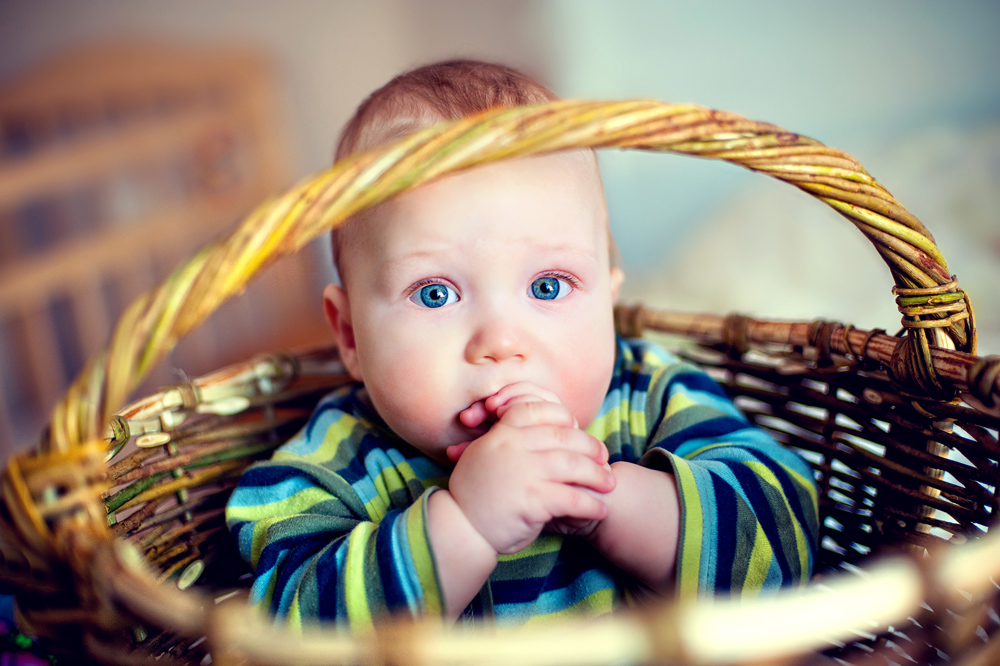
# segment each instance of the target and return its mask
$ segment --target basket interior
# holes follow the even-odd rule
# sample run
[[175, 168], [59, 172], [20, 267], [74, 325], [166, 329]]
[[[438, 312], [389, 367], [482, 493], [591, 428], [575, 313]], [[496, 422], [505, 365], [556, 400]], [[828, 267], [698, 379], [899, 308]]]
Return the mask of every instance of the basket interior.
[[[868, 557], [904, 549], [924, 550], [984, 534], [997, 509], [996, 469], [1000, 455], [995, 420], [961, 404], [908, 396], [890, 381], [883, 367], [834, 354], [821, 362], [816, 349], [779, 345], [758, 345], [742, 353], [720, 344], [706, 345], [671, 335], [661, 339], [680, 355], [706, 368], [725, 388], [751, 420], [807, 459], [816, 477], [820, 493], [821, 541], [814, 569], [817, 576], [862, 563]], [[158, 394], [120, 412], [116, 434], [120, 449], [108, 468], [113, 485], [104, 497], [113, 534], [135, 545], [160, 579], [184, 589], [194, 584], [216, 598], [245, 595], [252, 578], [225, 529], [224, 505], [245, 466], [266, 457], [304, 424], [319, 398], [348, 379], [332, 348], [303, 354], [262, 357]], [[183, 641], [174, 644], [164, 636], [136, 643], [143, 651], [183, 653], [198, 649]], [[873, 642], [859, 636], [857, 644]]]

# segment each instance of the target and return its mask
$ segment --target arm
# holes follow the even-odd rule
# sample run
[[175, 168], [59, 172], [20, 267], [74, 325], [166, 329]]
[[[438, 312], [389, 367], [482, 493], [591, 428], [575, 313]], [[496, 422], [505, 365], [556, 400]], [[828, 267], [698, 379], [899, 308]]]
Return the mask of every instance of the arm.
[[817, 545], [818, 523], [817, 495], [812, 473], [801, 458], [760, 429], [751, 425], [715, 381], [697, 367], [674, 359], [653, 371], [646, 401], [647, 428], [650, 435], [640, 465], [672, 475], [679, 500], [679, 538], [677, 551], [676, 582], [681, 596], [727, 592], [739, 594], [757, 594], [763, 589], [800, 583], [808, 579]]
[[284, 459], [253, 467], [244, 474], [227, 507], [227, 522], [245, 559], [254, 567], [256, 576], [250, 598], [296, 627], [319, 620], [333, 620], [356, 629], [371, 627], [374, 617], [389, 612], [407, 612], [413, 615], [439, 615], [442, 603], [433, 556], [426, 536], [427, 506], [431, 491], [426, 491], [409, 506], [400, 510], [382, 502], [380, 497], [366, 498], [369, 509], [385, 513], [377, 520], [367, 513], [366, 503], [341, 476], [302, 460]]
[[594, 524], [587, 538], [605, 558], [653, 590], [664, 591], [673, 585], [680, 525], [680, 510], [677, 486], [672, 475], [662, 471], [620, 461], [610, 465], [616, 479], [615, 489], [603, 497], [609, 511], [604, 520]]
[[498, 553], [482, 535], [469, 522], [449, 491], [440, 491], [431, 496], [429, 506], [429, 528], [430, 538], [441, 575], [446, 620], [454, 621], [480, 590], [497, 565]]

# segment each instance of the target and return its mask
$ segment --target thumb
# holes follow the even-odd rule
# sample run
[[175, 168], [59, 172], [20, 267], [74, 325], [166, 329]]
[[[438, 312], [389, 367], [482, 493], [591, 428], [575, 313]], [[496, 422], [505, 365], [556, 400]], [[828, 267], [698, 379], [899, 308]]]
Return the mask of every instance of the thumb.
[[472, 442], [463, 442], [458, 444], [450, 446], [446, 448], [446, 454], [452, 462], [457, 462], [461, 456], [471, 443]]

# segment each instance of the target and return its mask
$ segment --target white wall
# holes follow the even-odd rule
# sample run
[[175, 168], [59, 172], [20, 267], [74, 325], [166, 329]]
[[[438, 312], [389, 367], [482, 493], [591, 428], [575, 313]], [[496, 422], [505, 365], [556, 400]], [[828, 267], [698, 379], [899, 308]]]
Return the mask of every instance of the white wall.
[[[932, 0], [842, 0], [836, 3], [787, 0], [713, 0], [698, 3], [649, 0], [610, 2], [558, 0], [537, 6], [552, 28], [555, 88], [565, 96], [591, 98], [651, 97], [666, 101], [691, 102], [778, 124], [851, 153], [933, 231], [961, 285], [972, 294], [982, 334], [981, 353], [1000, 352], [1000, 147], [996, 139], [1000, 126], [1000, 8], [997, 2], [939, 2]], [[745, 312], [783, 317], [827, 317], [895, 330], [898, 326], [889, 274], [867, 242], [843, 219], [789, 187], [728, 165], [672, 156], [604, 152], [602, 158], [614, 229], [631, 276], [625, 294], [684, 309]]]

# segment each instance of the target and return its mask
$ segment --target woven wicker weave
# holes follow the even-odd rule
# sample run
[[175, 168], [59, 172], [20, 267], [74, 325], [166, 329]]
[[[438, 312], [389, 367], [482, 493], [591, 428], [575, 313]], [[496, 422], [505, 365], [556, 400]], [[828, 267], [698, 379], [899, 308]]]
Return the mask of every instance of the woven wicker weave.
[[[985, 536], [997, 510], [1000, 409], [1000, 359], [976, 357], [972, 309], [926, 229], [850, 156], [804, 137], [729, 113], [649, 101], [603, 103], [565, 101], [488, 113], [425, 130], [388, 147], [350, 158], [258, 208], [228, 239], [203, 251], [124, 313], [106, 350], [95, 356], [58, 406], [35, 451], [10, 459], [2, 477], [2, 579], [17, 595], [21, 624], [59, 653], [84, 647], [95, 660], [108, 663], [199, 663], [210, 653], [214, 663], [518, 663], [684, 663], [822, 661], [829, 653], [850, 661], [996, 663], [998, 652], [995, 575], [1000, 575], [1000, 530]], [[750, 417], [808, 458], [820, 480], [822, 528], [819, 584], [737, 608], [725, 602], [663, 607], [536, 631], [450, 632], [432, 624], [389, 623], [375, 636], [355, 640], [333, 628], [298, 639], [266, 623], [243, 603], [248, 576], [225, 532], [222, 511], [229, 491], [246, 465], [266, 456], [301, 425], [320, 396], [347, 379], [334, 349], [261, 357], [120, 408], [143, 377], [176, 343], [263, 268], [357, 212], [435, 177], [499, 159], [583, 146], [642, 148], [720, 159], [787, 181], [832, 206], [867, 236], [890, 269], [906, 333], [901, 338], [830, 322], [763, 322], [737, 316], [681, 315], [640, 308], [619, 308], [618, 325], [623, 332], [657, 331], [673, 335], [684, 353], [710, 369]], [[865, 567], [860, 578], [835, 571], [858, 561]], [[871, 555], [893, 555], [898, 559], [869, 561]]]

